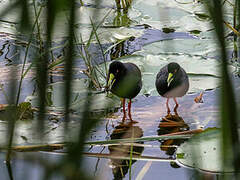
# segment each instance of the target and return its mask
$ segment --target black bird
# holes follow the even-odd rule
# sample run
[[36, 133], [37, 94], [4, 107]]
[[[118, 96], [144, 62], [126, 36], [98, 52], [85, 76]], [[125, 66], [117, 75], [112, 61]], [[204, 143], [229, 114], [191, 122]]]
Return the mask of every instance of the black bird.
[[124, 122], [126, 118], [125, 103], [125, 98], [129, 99], [128, 108], [128, 113], [129, 119], [133, 122], [131, 115], [131, 101], [140, 91], [142, 87], [142, 83], [141, 72], [137, 66], [135, 64], [131, 63], [123, 63], [119, 61], [114, 61], [110, 64], [109, 68], [109, 72], [107, 78], [107, 89], [111, 91], [114, 94], [121, 98], [121, 99], [123, 106], [123, 112], [124, 114], [122, 120]]
[[167, 98], [166, 104], [168, 111], [168, 113], [170, 113], [170, 109], [168, 104], [169, 100], [169, 98], [173, 98], [176, 104], [174, 111], [177, 113], [176, 111], [178, 107], [178, 103], [177, 102], [176, 97], [180, 97], [184, 96], [187, 92], [189, 88], [189, 81], [188, 76], [185, 71], [178, 63], [172, 62], [161, 68], [156, 77], [155, 85], [157, 90], [160, 95]]

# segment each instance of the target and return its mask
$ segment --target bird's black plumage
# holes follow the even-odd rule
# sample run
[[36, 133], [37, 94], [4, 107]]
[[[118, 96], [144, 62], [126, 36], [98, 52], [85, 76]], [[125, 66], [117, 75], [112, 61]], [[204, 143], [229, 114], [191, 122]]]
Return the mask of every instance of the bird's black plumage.
[[109, 80], [110, 73], [114, 75], [114, 81], [110, 90], [112, 93], [122, 98], [126, 98], [131, 99], [135, 97], [140, 91], [142, 87], [142, 83], [141, 72], [137, 66], [135, 64], [131, 63], [123, 63], [119, 61], [114, 61], [110, 64], [108, 76], [107, 80]]
[[124, 122], [126, 117], [125, 104], [125, 98], [129, 99], [128, 108], [128, 116], [132, 123], [136, 121], [132, 121], [131, 112], [131, 99], [137, 96], [137, 95], [140, 91], [142, 87], [142, 83], [141, 72], [137, 66], [135, 64], [131, 63], [123, 63], [119, 61], [114, 61], [110, 64], [109, 71], [107, 78], [107, 88], [114, 94], [122, 98], [123, 110], [123, 115], [124, 113], [122, 120]]
[[[173, 62], [174, 63], [170, 63], [162, 68], [160, 70], [156, 77], [155, 85], [158, 92], [161, 96], [168, 98], [172, 98], [184, 96], [187, 92], [189, 88], [189, 80], [187, 75], [184, 69], [178, 64]], [[169, 85], [167, 81], [169, 74], [170, 73], [172, 73], [173, 74], [173, 78], [170, 84]]]

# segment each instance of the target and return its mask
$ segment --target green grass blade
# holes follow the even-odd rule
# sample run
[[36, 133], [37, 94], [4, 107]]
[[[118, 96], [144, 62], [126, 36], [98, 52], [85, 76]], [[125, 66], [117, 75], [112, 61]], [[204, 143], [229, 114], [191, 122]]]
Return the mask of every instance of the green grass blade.
[[[98, 28], [102, 25], [104, 21], [110, 13], [112, 10], [110, 10], [110, 12], [109, 10], [100, 22], [96, 27], [95, 31], [97, 31]], [[89, 47], [92, 40], [94, 34], [94, 30], [92, 30], [89, 38], [86, 46], [88, 48]]]
[[107, 145], [105, 144], [111, 145], [109, 144], [123, 143], [140, 142], [151, 141], [155, 141], [171, 139], [188, 139], [193, 136], [191, 135], [172, 135], [168, 136], [163, 135], [159, 136], [152, 136], [148, 137], [134, 138], [118, 139], [109, 140], [105, 141], [93, 141], [85, 142], [85, 144], [90, 145]]

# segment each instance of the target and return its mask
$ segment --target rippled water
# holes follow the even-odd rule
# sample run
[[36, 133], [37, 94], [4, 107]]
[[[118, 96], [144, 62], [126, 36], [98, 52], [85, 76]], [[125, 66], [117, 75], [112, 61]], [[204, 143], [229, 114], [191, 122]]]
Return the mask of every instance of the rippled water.
[[[218, 48], [212, 27], [208, 18], [203, 19], [201, 15], [206, 13], [201, 3], [191, 2], [185, 4], [172, 0], [164, 2], [155, 0], [145, 1], [135, 1], [129, 12], [129, 16], [133, 21], [130, 27], [108, 27], [115, 16], [114, 4], [104, 0], [98, 7], [100, 16], [92, 19], [98, 23], [107, 12], [112, 11], [98, 32], [105, 51], [117, 40], [128, 39], [106, 52], [106, 61], [126, 55], [122, 60], [136, 63], [142, 71], [144, 84], [142, 92], [135, 99], [133, 103], [133, 119], [139, 122], [131, 126], [122, 127], [118, 125], [123, 117], [118, 99], [114, 100], [112, 112], [107, 114], [91, 132], [88, 141], [105, 140], [120, 138], [123, 132], [134, 130], [137, 137], [153, 136], [186, 130], [205, 129], [219, 126], [219, 112], [218, 105], [219, 81], [220, 77], [217, 71], [221, 61], [218, 54]], [[143, 168], [149, 167], [143, 179], [158, 179], [162, 177], [172, 180], [179, 179], [191, 179], [196, 174], [193, 169], [184, 167], [174, 162], [176, 147], [183, 143], [183, 139], [170, 141], [151, 141], [140, 144], [134, 149], [140, 156], [165, 159], [161, 161], [147, 160], [133, 161], [131, 178], [135, 180]], [[185, 125], [181, 127], [165, 127], [160, 124], [167, 114], [165, 99], [157, 95], [154, 85], [156, 74], [159, 68], [169, 61], [179, 62], [187, 71], [190, 77], [191, 87], [189, 93], [179, 100], [178, 116]], [[10, 79], [19, 79], [28, 40], [28, 36], [24, 35], [18, 36], [14, 35], [18, 28], [14, 20], [15, 13], [5, 17], [5, 21], [1, 21], [0, 36], [0, 83], [4, 85], [0, 92], [0, 98], [1, 104], [7, 104], [8, 90]], [[123, 175], [123, 179], [129, 179], [129, 160], [116, 160], [108, 156], [118, 152], [123, 147], [95, 146], [86, 150], [89, 154], [85, 156], [83, 169], [95, 178], [104, 179], [116, 179]], [[7, 180], [11, 171], [15, 179], [42, 179], [45, 171], [38, 158], [52, 162], [56, 162], [65, 156], [64, 154], [36, 152], [32, 153], [16, 153], [11, 163], [11, 168], [7, 168], [4, 159], [5, 154], [0, 152], [0, 177]], [[49, 97], [47, 124], [44, 141], [48, 143], [64, 142], [66, 136], [63, 132], [63, 108], [62, 93], [63, 69], [59, 67], [51, 72], [49, 79], [48, 97]], [[86, 68], [82, 59], [76, 55], [74, 71], [74, 91], [73, 95], [71, 121], [69, 125], [71, 130], [66, 138], [74, 139], [80, 126], [79, 121], [83, 104], [82, 100], [86, 92], [86, 87], [83, 81], [87, 78], [81, 71]], [[32, 130], [36, 125], [35, 120], [25, 122], [16, 122], [15, 143], [20, 145], [25, 144], [42, 144], [41, 140]], [[76, 27], [77, 35], [82, 34], [86, 42], [91, 31], [89, 16], [92, 16], [96, 6], [89, 0], [84, 7], [78, 7], [77, 13], [83, 13], [82, 18], [78, 19]], [[64, 57], [64, 44], [66, 40], [64, 29], [64, 15], [60, 15], [53, 41], [53, 54], [55, 58]], [[24, 79], [20, 102], [27, 100], [36, 105], [35, 83], [33, 79], [35, 71], [33, 67]], [[95, 64], [101, 64], [103, 60], [99, 46], [95, 41], [88, 47]], [[34, 53], [38, 51], [37, 40], [34, 39], [28, 52], [26, 70], [35, 59]], [[239, 77], [234, 63], [230, 63], [230, 67], [236, 92], [240, 89]], [[102, 110], [102, 102], [106, 101], [105, 94], [93, 96], [96, 102], [93, 108], [95, 113]], [[5, 138], [7, 125], [5, 121], [0, 121], [0, 136]], [[233, 43], [230, 35], [227, 46], [229, 57], [229, 62], [231, 62]], [[194, 99], [200, 92], [204, 92], [203, 103], [195, 104]], [[222, 174], [201, 173], [202, 176], [214, 179], [218, 178]], [[231, 7], [227, 7], [226, 18], [231, 19]], [[16, 71], [17, 76], [9, 77], [9, 71]], [[57, 174], [51, 179], [62, 179], [61, 174]], [[165, 29], [174, 31], [165, 34]], [[5, 143], [4, 138], [0, 140], [1, 145]], [[129, 146], [124, 147], [128, 155]], [[99, 158], [99, 153], [107, 156]], [[236, 99], [239, 103], [239, 92]], [[7, 1], [0, 2], [4, 6]], [[74, 52], [78, 53], [77, 46]], [[173, 101], [170, 108], [174, 106]], [[170, 148], [165, 146], [170, 144]]]

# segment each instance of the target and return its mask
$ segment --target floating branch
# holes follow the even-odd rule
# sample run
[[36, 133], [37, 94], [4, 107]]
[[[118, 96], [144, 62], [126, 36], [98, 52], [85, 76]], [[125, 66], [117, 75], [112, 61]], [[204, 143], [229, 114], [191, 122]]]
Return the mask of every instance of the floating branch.
[[[11, 150], [19, 152], [25, 152], [40, 151], [52, 151], [62, 149], [67, 145], [65, 144], [46, 144], [44, 145], [33, 145], [17, 146], [13, 146], [11, 149]], [[1, 148], [0, 150], [6, 150], [6, 148]]]
[[87, 142], [84, 144], [93, 145], [107, 144], [124, 143], [138, 142], [151, 141], [161, 140], [172, 139], [189, 139], [194, 134], [198, 133], [203, 132], [203, 129], [197, 129], [195, 130], [191, 130], [179, 132], [167, 134], [159, 136], [154, 136], [146, 137], [136, 138], [118, 139], [111, 140], [105, 141], [99, 141]]
[[[103, 158], [115, 159], [130, 160], [130, 156], [128, 155], [121, 155], [121, 156], [109, 154], [103, 153], [84, 153], [82, 154], [90, 157]], [[144, 156], [132, 155], [131, 159], [134, 160], [150, 161], [165, 162], [171, 162], [177, 160], [175, 159], [169, 158], [165, 158], [149, 156]]]
[[[203, 131], [202, 129], [195, 129], [197, 130], [192, 130], [179, 132], [167, 134], [166, 135], [156, 136], [147, 137], [137, 138], [117, 139], [105, 141], [86, 142], [85, 144], [88, 145], [120, 145], [118, 144], [125, 145], [137, 145], [141, 146], [138, 144], [136, 144], [136, 142], [153, 141], [159, 140], [174, 139], [187, 139], [191, 138], [193, 134], [199, 133]], [[67, 146], [67, 143], [55, 143], [57, 144], [52, 144], [34, 145], [14, 146], [11, 149], [11, 150], [19, 152], [41, 151], [53, 151], [62, 149]], [[5, 150], [8, 148], [4, 147], [6, 148], [2, 147], [4, 148], [0, 148], [0, 150]]]
[[235, 34], [240, 37], [240, 33], [233, 27], [228, 23], [225, 21], [224, 20], [224, 24], [230, 29], [235, 33], [233, 34]]

